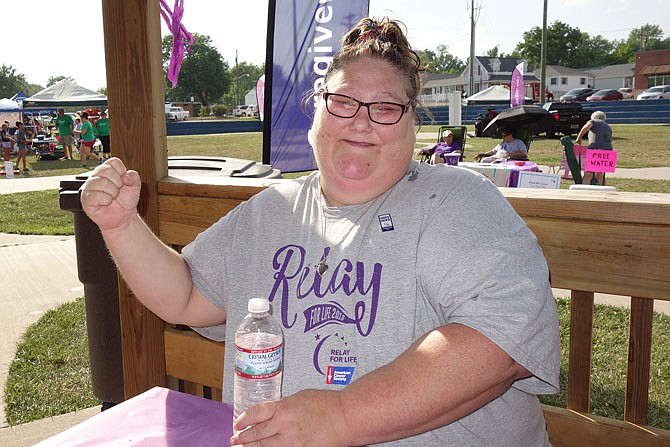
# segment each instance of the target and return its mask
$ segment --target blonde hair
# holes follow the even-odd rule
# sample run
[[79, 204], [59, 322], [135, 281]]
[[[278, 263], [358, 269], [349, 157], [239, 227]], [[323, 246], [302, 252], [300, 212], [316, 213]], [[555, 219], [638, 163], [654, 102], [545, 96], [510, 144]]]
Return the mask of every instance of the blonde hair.
[[404, 26], [401, 22], [384, 18], [380, 20], [369, 18], [364, 18], [350, 31], [345, 35], [340, 49], [329, 66], [324, 78], [324, 87], [333, 74], [343, 69], [350, 62], [362, 57], [372, 57], [381, 59], [389, 63], [398, 69], [400, 76], [404, 81], [406, 93], [411, 100], [412, 106], [416, 108], [421, 87], [420, 73], [423, 71], [419, 55], [411, 47], [403, 30]]

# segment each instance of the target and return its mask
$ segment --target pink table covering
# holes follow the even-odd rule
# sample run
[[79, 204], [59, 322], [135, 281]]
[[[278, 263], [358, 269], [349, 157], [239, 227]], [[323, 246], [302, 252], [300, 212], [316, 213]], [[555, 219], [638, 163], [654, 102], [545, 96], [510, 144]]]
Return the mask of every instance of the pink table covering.
[[40, 447], [57, 446], [61, 447], [90, 446], [144, 446], [149, 447], [174, 446], [216, 446], [229, 447], [229, 440], [232, 435], [232, 405], [226, 404], [163, 388], [156, 387], [111, 408], [63, 432], [36, 445]]

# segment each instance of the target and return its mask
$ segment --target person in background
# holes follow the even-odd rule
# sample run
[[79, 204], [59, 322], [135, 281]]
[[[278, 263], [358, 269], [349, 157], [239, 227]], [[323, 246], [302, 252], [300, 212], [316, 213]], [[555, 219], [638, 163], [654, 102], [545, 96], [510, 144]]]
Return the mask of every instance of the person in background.
[[6, 122], [2, 124], [0, 131], [0, 148], [2, 149], [3, 157], [3, 161], [10, 161], [11, 157], [12, 149], [14, 142], [14, 140], [10, 134], [8, 125]]
[[[589, 143], [587, 149], [613, 150], [612, 141], [612, 128], [606, 121], [606, 114], [602, 111], [596, 111], [592, 113], [591, 118], [580, 130], [576, 138], [576, 144], [581, 145], [582, 139], [587, 132]], [[585, 171], [582, 183], [587, 185], [591, 183], [594, 177], [598, 185], [604, 185], [604, 172], [597, 172]]]
[[74, 131], [81, 136], [80, 156], [81, 158], [81, 167], [87, 167], [87, 159], [88, 157], [96, 159], [101, 163], [103, 159], [91, 150], [96, 140], [94, 127], [88, 119], [88, 112], [82, 112], [80, 116], [82, 122], [81, 131]]
[[[179, 253], [164, 245], [140, 219], [137, 208], [142, 184], [139, 174], [114, 157], [95, 169], [81, 190], [82, 209], [98, 226], [124, 278], [141, 301], [164, 320], [190, 325], [209, 337], [226, 341], [223, 401], [232, 402], [235, 327], [246, 314], [248, 297], [267, 297], [285, 336], [282, 400], [255, 405], [236, 419], [230, 445], [337, 446], [380, 444], [391, 446], [550, 446], [538, 394], [558, 391], [559, 361], [558, 322], [546, 261], [532, 232], [490, 181], [467, 169], [437, 169], [413, 159], [421, 84], [421, 60], [409, 45], [400, 22], [364, 18], [346, 36], [310, 100], [317, 102], [308, 136], [319, 169], [308, 176], [276, 183], [244, 202], [198, 236]], [[435, 238], [434, 228], [461, 228], [458, 238]], [[506, 237], [481, 238], [505, 228]], [[437, 270], [436, 265], [461, 266]]]
[[28, 172], [29, 170], [26, 165], [26, 154], [27, 144], [30, 140], [27, 136], [24, 123], [20, 121], [16, 122], [17, 129], [14, 138], [18, 147], [18, 152], [16, 161], [16, 165], [15, 169], [19, 170], [19, 165], [22, 161], [23, 168], [23, 172]]
[[102, 145], [103, 151], [102, 158], [106, 159], [110, 158], [111, 154], [110, 142], [109, 123], [106, 113], [103, 110], [100, 114], [100, 118], [96, 121], [95, 126], [97, 135]]
[[521, 160], [527, 159], [527, 147], [523, 141], [515, 138], [513, 129], [509, 128], [505, 128], [502, 132], [502, 141], [489, 151], [487, 152], [478, 154], [474, 156], [474, 161], [489, 163], [499, 163], [504, 162], [510, 159]]
[[74, 142], [73, 136], [74, 124], [72, 117], [64, 113], [64, 109], [60, 108], [57, 112], [57, 115], [54, 121], [56, 128], [57, 126], [59, 137], [59, 141], [63, 148], [64, 154], [63, 159], [68, 160], [72, 159], [72, 146]]
[[442, 140], [432, 147], [430, 148], [416, 149], [415, 154], [423, 156], [430, 156], [430, 164], [441, 164], [446, 163], [445, 154], [452, 153], [459, 153], [463, 150], [458, 143], [454, 141], [454, 133], [450, 130], [446, 130], [442, 136]]

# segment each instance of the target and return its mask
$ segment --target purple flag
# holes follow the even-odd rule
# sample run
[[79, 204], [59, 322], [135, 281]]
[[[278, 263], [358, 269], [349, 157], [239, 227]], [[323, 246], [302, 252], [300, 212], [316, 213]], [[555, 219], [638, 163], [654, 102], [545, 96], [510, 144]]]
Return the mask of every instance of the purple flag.
[[321, 85], [323, 78], [335, 52], [339, 49], [342, 38], [360, 19], [368, 15], [370, 0], [350, 0], [346, 2], [325, 2], [321, 0], [276, 0], [272, 54], [271, 89], [271, 110], [266, 115], [270, 125], [264, 124], [264, 132], [270, 132], [270, 165], [284, 172], [294, 172], [316, 169], [316, 164], [306, 135], [311, 125], [315, 101], [310, 100], [306, 103], [304, 99], [306, 93]]
[[522, 62], [517, 65], [512, 74], [510, 86], [510, 107], [514, 107], [518, 105], [523, 105], [525, 102], [524, 73], [524, 63]]

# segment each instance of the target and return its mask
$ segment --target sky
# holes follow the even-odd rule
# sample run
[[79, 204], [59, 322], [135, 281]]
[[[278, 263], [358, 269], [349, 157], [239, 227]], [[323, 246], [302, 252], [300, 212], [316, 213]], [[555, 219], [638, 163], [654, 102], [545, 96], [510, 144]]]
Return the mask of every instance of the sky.
[[[8, 12], [13, 19], [3, 19], [2, 31], [4, 51], [0, 55], [0, 63], [12, 67], [30, 83], [46, 86], [49, 76], [70, 76], [81, 86], [94, 90], [106, 86], [101, 0], [20, 0], [2, 0], [3, 17]], [[237, 60], [260, 65], [265, 61], [267, 14], [268, 0], [184, 0], [183, 24], [189, 31], [210, 36], [214, 44], [231, 68]], [[370, 0], [370, 15], [376, 17], [388, 16], [402, 21], [407, 25], [409, 41], [415, 49], [435, 51], [438, 45], [446, 45], [450, 53], [465, 62], [470, 54], [470, 0]], [[670, 36], [670, 0], [547, 0], [547, 25], [559, 20], [592, 36], [600, 35], [609, 40], [626, 39], [632, 30], [646, 24], [659, 25], [664, 32], [664, 37]], [[498, 44], [499, 52], [510, 53], [522, 39], [523, 32], [542, 25], [544, 0], [475, 0], [475, 53], [481, 55]], [[163, 36], [168, 32], [163, 25]], [[166, 0], [171, 7], [175, 2]]]

